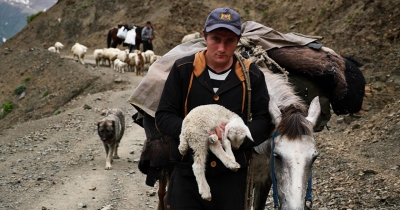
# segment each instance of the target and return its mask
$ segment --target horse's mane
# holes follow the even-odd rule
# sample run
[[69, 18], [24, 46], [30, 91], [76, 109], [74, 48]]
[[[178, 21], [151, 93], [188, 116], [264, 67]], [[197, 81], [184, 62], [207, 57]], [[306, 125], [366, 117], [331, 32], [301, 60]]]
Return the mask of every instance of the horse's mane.
[[286, 135], [290, 139], [295, 139], [300, 136], [304, 134], [312, 134], [310, 122], [306, 119], [307, 113], [307, 108], [304, 101], [300, 97], [296, 95], [294, 89], [283, 74], [275, 74], [267, 69], [262, 69], [265, 75], [265, 78], [268, 90], [270, 96], [270, 100], [275, 101], [282, 114], [282, 119], [279, 125], [276, 126], [276, 131], [280, 131], [281, 135]]

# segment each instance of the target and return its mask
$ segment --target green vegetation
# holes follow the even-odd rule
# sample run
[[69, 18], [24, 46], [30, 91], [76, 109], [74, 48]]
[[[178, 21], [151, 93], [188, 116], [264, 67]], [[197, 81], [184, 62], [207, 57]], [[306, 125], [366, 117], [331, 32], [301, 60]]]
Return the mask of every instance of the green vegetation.
[[28, 24], [32, 21], [38, 16], [44, 12], [40, 11], [38, 13], [28, 16], [27, 17], [27, 22]]
[[0, 116], [0, 119], [2, 119], [9, 113], [13, 110], [13, 106], [12, 102], [9, 101], [9, 102], [3, 104], [2, 107], [2, 112]]
[[19, 85], [16, 89], [15, 87], [14, 92], [17, 96], [18, 95], [22, 93], [26, 90], [26, 88], [25, 84], [23, 84]]
[[29, 82], [31, 78], [30, 77], [27, 77], [27, 79], [26, 77], [24, 81], [26, 82]]
[[45, 91], [42, 96], [42, 98], [46, 97], [49, 93], [49, 91]]
[[56, 110], [54, 113], [54, 115], [57, 115], [61, 113], [61, 111], [60, 110]]

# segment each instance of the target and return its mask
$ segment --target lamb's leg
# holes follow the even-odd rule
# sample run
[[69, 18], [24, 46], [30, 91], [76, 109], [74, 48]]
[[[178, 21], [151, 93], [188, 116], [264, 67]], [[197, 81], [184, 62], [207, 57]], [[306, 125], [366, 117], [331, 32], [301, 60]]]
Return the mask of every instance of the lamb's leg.
[[212, 152], [219, 158], [226, 167], [234, 171], [241, 167], [240, 166], [235, 160], [234, 156], [232, 161], [231, 157], [223, 150], [223, 149], [220, 141], [216, 141], [214, 144], [210, 144], [209, 147], [211, 151]]
[[222, 142], [222, 146], [224, 150], [227, 154], [229, 157], [230, 155], [231, 160], [235, 161], [235, 158], [232, 150], [231, 143], [228, 139], [224, 138], [220, 141]]
[[198, 147], [202, 149], [194, 151], [194, 158], [193, 171], [198, 185], [200, 196], [205, 200], [211, 201], [211, 195], [210, 188], [205, 177], [205, 164], [207, 153], [207, 146], [203, 144], [203, 147]]
[[185, 134], [183, 130], [180, 136], [180, 143], [178, 147], [179, 150], [182, 155], [185, 155], [186, 154], [188, 149], [189, 149], [188, 141], [187, 140], [187, 136], [186, 138]]

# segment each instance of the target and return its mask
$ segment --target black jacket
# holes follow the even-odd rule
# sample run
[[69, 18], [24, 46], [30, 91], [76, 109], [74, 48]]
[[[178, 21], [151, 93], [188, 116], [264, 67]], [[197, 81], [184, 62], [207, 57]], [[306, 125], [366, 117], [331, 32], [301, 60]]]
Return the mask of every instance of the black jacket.
[[[192, 109], [198, 106], [208, 104], [218, 104], [223, 106], [241, 116], [243, 121], [247, 123], [247, 95], [244, 76], [242, 69], [236, 58], [234, 58], [235, 63], [234, 67], [216, 93], [213, 92], [210, 78], [206, 67], [205, 56], [204, 58], [205, 50], [194, 55], [178, 59], [174, 64], [166, 81], [157, 111], [155, 115], [157, 128], [163, 133], [173, 137], [171, 144], [171, 160], [178, 163], [184, 167], [191, 167], [193, 160], [189, 152], [183, 158], [178, 149], [179, 139], [183, 119], [188, 112]], [[247, 124], [254, 140], [254, 143], [247, 138], [238, 150], [233, 150], [237, 162], [243, 167], [248, 167], [248, 161], [251, 156], [252, 147], [260, 144], [268, 138], [273, 127], [271, 121], [271, 117], [268, 110], [269, 97], [265, 81], [264, 74], [253, 64], [246, 60], [247, 65], [249, 65], [251, 86], [251, 104], [252, 122]], [[209, 152], [206, 170], [208, 175], [218, 174], [228, 170], [213, 153]], [[210, 166], [212, 161], [215, 161], [212, 168]], [[191, 82], [192, 73], [193, 77]], [[188, 95], [189, 86], [190, 90]]]

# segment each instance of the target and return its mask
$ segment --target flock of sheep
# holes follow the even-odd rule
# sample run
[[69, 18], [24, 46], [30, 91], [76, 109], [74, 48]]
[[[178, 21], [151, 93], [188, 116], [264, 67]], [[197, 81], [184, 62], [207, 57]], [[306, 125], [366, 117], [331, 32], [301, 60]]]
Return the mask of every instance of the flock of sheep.
[[[124, 50], [121, 50], [117, 48], [106, 48], [102, 49], [94, 49], [93, 54], [97, 67], [101, 65], [106, 65], [118, 72], [123, 73], [126, 71], [136, 72], [136, 75], [141, 76], [143, 75], [145, 65], [147, 64], [149, 66], [163, 56], [156, 55], [152, 50], [148, 50], [142, 53], [140, 50], [135, 50], [130, 53], [128, 49]], [[88, 50], [87, 47], [79, 43], [75, 43], [71, 49], [74, 59], [76, 56], [80, 63], [85, 64], [84, 58]], [[196, 31], [196, 33], [185, 35], [182, 40], [182, 43], [195, 39], [200, 38], [200, 33]], [[57, 42], [53, 45], [47, 49], [51, 52], [60, 53], [60, 50], [65, 46], [61, 43]]]

